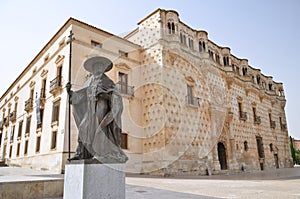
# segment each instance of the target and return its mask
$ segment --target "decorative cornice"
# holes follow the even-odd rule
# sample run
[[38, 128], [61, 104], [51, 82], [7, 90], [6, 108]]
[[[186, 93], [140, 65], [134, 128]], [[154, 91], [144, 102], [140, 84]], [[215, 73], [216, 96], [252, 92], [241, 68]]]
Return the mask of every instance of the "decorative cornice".
[[55, 64], [59, 65], [57, 64], [62, 64], [65, 57], [64, 55], [58, 55], [55, 61]]
[[34, 86], [36, 82], [35, 81], [31, 81], [29, 85], [31, 88], [34, 87]]
[[127, 71], [131, 70], [131, 69], [126, 63], [122, 62], [121, 63], [115, 64], [115, 67], [119, 69], [121, 69]]

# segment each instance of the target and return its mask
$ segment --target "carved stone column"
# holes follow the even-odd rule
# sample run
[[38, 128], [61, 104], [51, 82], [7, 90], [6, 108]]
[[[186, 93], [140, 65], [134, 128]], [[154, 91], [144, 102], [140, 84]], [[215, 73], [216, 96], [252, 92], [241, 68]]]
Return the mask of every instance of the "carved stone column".
[[229, 138], [230, 142], [230, 147], [231, 159], [229, 159], [229, 168], [232, 169], [240, 169], [238, 168], [239, 166], [236, 159], [236, 151], [234, 135], [232, 128], [234, 127], [232, 127], [233, 111], [232, 113], [230, 109], [229, 108], [227, 115], [228, 128], [229, 132], [230, 140]]
[[216, 144], [213, 149], [213, 167], [215, 171], [219, 171], [221, 170], [220, 163], [218, 158], [217, 143]]

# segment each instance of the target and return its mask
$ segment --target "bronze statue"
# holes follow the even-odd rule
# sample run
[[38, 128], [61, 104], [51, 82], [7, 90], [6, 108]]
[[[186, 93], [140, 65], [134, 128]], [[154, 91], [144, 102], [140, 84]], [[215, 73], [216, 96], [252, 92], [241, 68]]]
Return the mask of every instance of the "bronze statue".
[[91, 159], [95, 159], [102, 163], [125, 163], [128, 159], [126, 155], [122, 150], [120, 146], [121, 140], [121, 115], [123, 108], [122, 98], [121, 96], [115, 87], [115, 83], [108, 77], [104, 73], [112, 69], [113, 64], [108, 58], [98, 56], [87, 59], [84, 63], [84, 68], [93, 75], [91, 76], [83, 88], [77, 91], [71, 91], [71, 84], [67, 84], [67, 90], [70, 96], [70, 102], [73, 107], [73, 115], [79, 131], [78, 140], [78, 145], [75, 156], [69, 160]]

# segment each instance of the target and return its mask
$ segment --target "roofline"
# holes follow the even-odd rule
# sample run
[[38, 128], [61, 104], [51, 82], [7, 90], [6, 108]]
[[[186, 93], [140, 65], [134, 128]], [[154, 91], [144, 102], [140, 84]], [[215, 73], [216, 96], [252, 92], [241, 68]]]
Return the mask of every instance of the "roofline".
[[33, 59], [21, 73], [14, 81], [9, 87], [2, 95], [0, 99], [0, 101], [2, 101], [4, 97], [5, 96], [6, 96], [11, 89], [15, 86], [16, 82], [18, 82], [21, 78], [30, 68], [35, 62], [39, 59], [43, 52], [44, 51], [48, 48], [49, 48], [49, 44], [56, 38], [60, 35], [58, 34], [61, 33], [63, 29], [67, 29], [71, 23], [71, 22], [73, 19], [74, 18], [69, 18], [60, 28], [52, 37], [46, 44], [38, 53]]
[[159, 8], [155, 10], [151, 13], [145, 17], [137, 23], [139, 25], [140, 24], [147, 19], [153, 15], [157, 12], [159, 11], [162, 12], [162, 11], [165, 12], [172, 12], [176, 13], [177, 16], [179, 16], [178, 12], [174, 10], [166, 10]]
[[76, 24], [80, 24], [86, 26], [87, 26], [98, 31], [104, 32], [104, 33], [121, 40], [125, 41], [138, 48], [141, 48], [141, 46], [136, 44], [121, 37], [115, 35], [104, 30], [100, 29], [96, 27], [81, 21], [74, 18], [70, 17], [59, 29], [44, 46], [37, 54], [32, 60], [20, 74], [6, 90], [1, 96], [0, 101], [4, 100], [3, 99], [16, 84], [21, 78], [40, 58], [44, 51], [45, 51], [51, 47], [51, 45], [49, 45], [61, 35], [65, 30], [69, 28], [70, 25]]

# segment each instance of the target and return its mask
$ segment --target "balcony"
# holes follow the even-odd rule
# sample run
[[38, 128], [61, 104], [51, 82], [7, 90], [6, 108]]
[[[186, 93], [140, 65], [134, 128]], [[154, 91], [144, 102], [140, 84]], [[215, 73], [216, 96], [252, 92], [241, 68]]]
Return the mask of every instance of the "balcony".
[[16, 111], [14, 111], [10, 113], [10, 117], [9, 117], [11, 122], [15, 122], [16, 120]]
[[239, 114], [240, 121], [241, 120], [246, 121], [247, 119], [247, 112], [240, 111]]
[[133, 96], [134, 94], [134, 86], [128, 86], [127, 84], [121, 83], [120, 82], [116, 84], [116, 87], [118, 91], [122, 94], [128, 95], [129, 96]]
[[270, 123], [270, 127], [274, 129], [276, 128], [276, 122], [271, 120]]
[[25, 101], [25, 109], [23, 109], [27, 112], [30, 112], [33, 108], [33, 100], [34, 99], [30, 98], [29, 99]]
[[282, 131], [286, 131], [287, 129], [287, 124], [281, 124], [281, 129]]
[[199, 98], [191, 96], [186, 96], [186, 100], [187, 104], [193, 106], [198, 107], [199, 105]]
[[51, 81], [50, 82], [50, 93], [53, 94], [54, 94], [60, 90], [61, 90], [62, 86], [61, 88], [61, 76], [58, 76]]
[[261, 117], [259, 116], [254, 116], [254, 123], [257, 124], [261, 124]]

